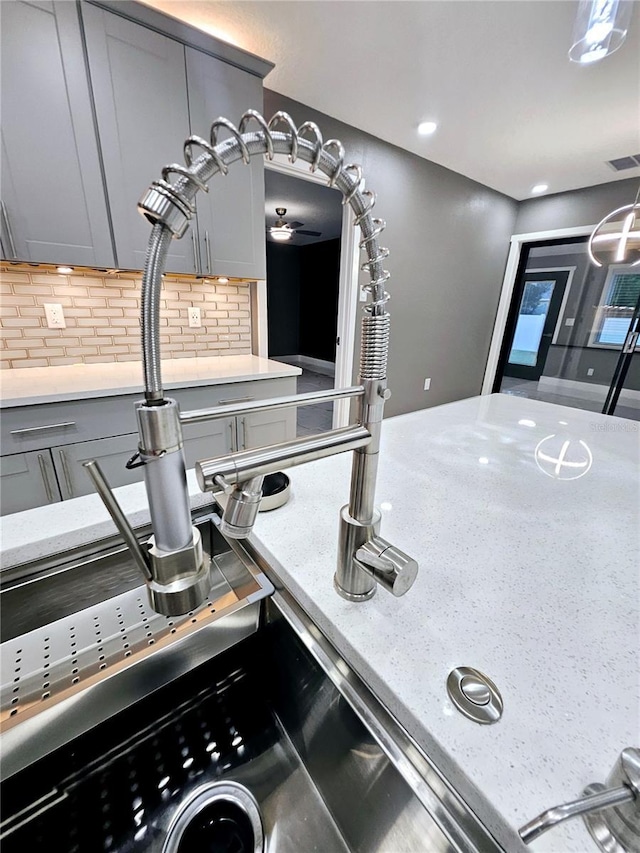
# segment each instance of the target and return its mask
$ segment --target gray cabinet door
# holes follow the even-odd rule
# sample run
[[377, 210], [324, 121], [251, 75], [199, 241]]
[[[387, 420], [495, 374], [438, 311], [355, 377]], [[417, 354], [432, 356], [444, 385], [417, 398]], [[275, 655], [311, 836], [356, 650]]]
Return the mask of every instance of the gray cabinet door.
[[182, 428], [186, 465], [188, 469], [193, 468], [197, 461], [224, 455], [233, 452], [236, 448], [236, 429], [235, 418], [222, 418], [217, 420], [196, 424], [184, 424]]
[[[198, 234], [203, 274], [266, 278], [264, 190], [264, 167], [262, 158], [253, 157], [249, 166], [239, 162], [234, 163], [226, 176], [216, 175], [210, 182], [209, 193], [200, 193], [198, 197]], [[263, 111], [263, 89], [261, 79], [244, 71], [191, 48], [186, 48], [186, 60], [191, 132], [209, 140], [210, 126], [215, 119], [224, 116], [237, 125], [242, 114], [251, 108]], [[227, 131], [221, 130], [220, 139], [226, 138]]]
[[61, 498], [49, 450], [7, 455], [0, 460], [0, 515], [6, 515], [50, 503], [59, 502]]
[[109, 484], [113, 488], [143, 481], [142, 468], [126, 469], [125, 465], [127, 461], [136, 451], [138, 442], [138, 434], [131, 434], [109, 438], [83, 442], [54, 448], [51, 451], [63, 499], [73, 498], [94, 493], [92, 483], [81, 463], [93, 459], [97, 460]]
[[[152, 182], [160, 178], [163, 166], [182, 161], [183, 144], [189, 133], [189, 123], [183, 46], [176, 41], [119, 16], [84, 3], [82, 9], [98, 126], [115, 237], [118, 267], [129, 269], [143, 269], [151, 225], [138, 212], [137, 203]], [[188, 235], [181, 240], [173, 240], [167, 262], [167, 271], [191, 273], [196, 271], [193, 243]]]
[[106, 267], [115, 265], [85, 63], [76, 4], [71, 2], [0, 2], [1, 33], [2, 173], [2, 200], [5, 205], [8, 227], [3, 222], [2, 241], [3, 257], [31, 261]]
[[255, 413], [238, 418], [238, 444], [240, 450], [264, 446], [278, 443], [296, 438], [296, 429], [295, 410], [285, 410], [287, 409]]

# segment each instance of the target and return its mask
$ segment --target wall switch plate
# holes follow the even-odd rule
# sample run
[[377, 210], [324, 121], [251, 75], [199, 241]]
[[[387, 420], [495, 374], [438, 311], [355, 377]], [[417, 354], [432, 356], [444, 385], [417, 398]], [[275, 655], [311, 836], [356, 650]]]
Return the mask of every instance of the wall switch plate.
[[46, 319], [48, 328], [66, 328], [66, 323], [62, 306], [61, 304], [53, 303], [44, 304]]
[[573, 327], [575, 322], [575, 318], [566, 318], [565, 321], [565, 326], [569, 327]]
[[196, 306], [190, 306], [188, 310], [189, 328], [201, 328], [201, 309]]
[[589, 368], [587, 371], [587, 376], [593, 376], [594, 374], [594, 368]]
[[431, 378], [425, 378], [424, 383], [424, 390], [427, 391], [430, 389]]
[[364, 286], [360, 287], [359, 297], [359, 301], [362, 302], [366, 302], [367, 300], [367, 294], [368, 292]]

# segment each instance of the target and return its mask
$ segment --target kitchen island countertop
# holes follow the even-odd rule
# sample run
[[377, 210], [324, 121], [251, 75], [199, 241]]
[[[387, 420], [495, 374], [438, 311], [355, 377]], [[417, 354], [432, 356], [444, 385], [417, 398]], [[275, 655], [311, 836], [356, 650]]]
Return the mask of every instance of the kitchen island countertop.
[[[640, 530], [640, 425], [636, 422], [505, 395], [489, 395], [392, 418], [384, 423], [376, 501], [383, 513], [381, 535], [419, 560], [418, 580], [404, 598], [395, 599], [380, 589], [370, 602], [351, 605], [333, 592], [339, 509], [348, 500], [350, 453], [292, 469], [292, 497], [285, 507], [259, 515], [253, 539], [309, 614], [464, 796], [499, 839], [548, 807], [576, 798], [588, 783], [605, 780], [622, 748], [637, 745], [640, 704], [638, 671]], [[110, 522], [94, 496], [1, 519], [5, 566], [27, 560], [111, 533]], [[462, 716], [447, 698], [446, 675], [458, 665], [478, 668], [494, 681], [503, 695], [504, 715], [496, 725], [482, 726]], [[581, 821], [573, 820], [539, 838], [528, 849], [550, 853], [597, 853]], [[137, 523], [144, 523], [146, 499], [141, 484], [117, 490]], [[190, 489], [194, 498], [198, 489], [190, 475]]]
[[[80, 364], [57, 367], [25, 368], [4, 370], [0, 376], [0, 407], [5, 408], [138, 393], [143, 393], [143, 380], [140, 360], [132, 362], [97, 364]], [[172, 359], [162, 360], [162, 376], [165, 389], [207, 386], [255, 380], [297, 376], [301, 374], [301, 368], [253, 355], [237, 355]]]

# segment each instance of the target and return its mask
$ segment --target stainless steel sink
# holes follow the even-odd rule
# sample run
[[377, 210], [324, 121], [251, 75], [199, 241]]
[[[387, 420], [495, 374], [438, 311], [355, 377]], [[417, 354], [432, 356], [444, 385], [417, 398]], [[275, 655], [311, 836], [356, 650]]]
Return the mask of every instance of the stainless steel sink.
[[[196, 625], [194, 632], [142, 657], [119, 678], [120, 670], [55, 703], [48, 714], [34, 714], [22, 724], [38, 745], [35, 750], [24, 737], [9, 750], [10, 766], [2, 785], [3, 817], [0, 833], [3, 853], [47, 851], [123, 851], [247, 853], [340, 853], [344, 851], [403, 853], [504, 850], [286, 591], [281, 587], [274, 595], [251, 601], [215, 622]], [[247, 595], [262, 571], [249, 567], [215, 530], [215, 522], [205, 519], [215, 562], [231, 576], [243, 575]], [[225, 623], [248, 609], [257, 613], [241, 627], [239, 641], [225, 641]], [[63, 616], [79, 622], [85, 610]], [[6, 642], [28, 640], [30, 631]], [[233, 593], [241, 600], [241, 582]]]

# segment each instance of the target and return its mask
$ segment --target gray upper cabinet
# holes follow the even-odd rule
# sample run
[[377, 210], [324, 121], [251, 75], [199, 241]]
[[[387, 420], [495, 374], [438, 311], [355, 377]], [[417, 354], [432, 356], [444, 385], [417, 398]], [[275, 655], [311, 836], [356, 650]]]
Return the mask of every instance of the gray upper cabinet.
[[[201, 273], [207, 275], [228, 275], [247, 278], [266, 278], [264, 194], [264, 166], [262, 158], [254, 157], [248, 166], [239, 161], [231, 165], [227, 176], [217, 174], [209, 183], [209, 192], [198, 194], [198, 236]], [[263, 86], [260, 78], [197, 50], [186, 47], [186, 60], [189, 109], [192, 133], [209, 140], [210, 126], [216, 118], [223, 116], [237, 125], [243, 112], [251, 108], [263, 111]], [[228, 132], [222, 128], [219, 138], [224, 139]]]
[[2, 255], [8, 259], [108, 267], [115, 265], [88, 83], [76, 4], [71, 2], [0, 2], [2, 37], [1, 63], [2, 141]]
[[[118, 267], [129, 269], [143, 269], [151, 225], [138, 213], [137, 203], [150, 184], [161, 177], [162, 166], [181, 161], [184, 141], [189, 134], [189, 121], [183, 44], [117, 15], [84, 3], [82, 7], [91, 77], [109, 199], [114, 227]], [[196, 270], [193, 244], [188, 235], [181, 240], [173, 240], [167, 263], [167, 271], [193, 274]]]

